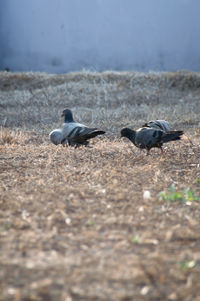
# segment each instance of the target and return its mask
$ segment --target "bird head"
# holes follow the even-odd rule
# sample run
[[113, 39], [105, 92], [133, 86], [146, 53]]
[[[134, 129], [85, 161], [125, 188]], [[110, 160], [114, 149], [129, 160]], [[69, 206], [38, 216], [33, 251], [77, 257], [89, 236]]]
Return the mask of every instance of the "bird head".
[[121, 137], [125, 137], [132, 141], [134, 143], [133, 141], [135, 141], [136, 133], [136, 131], [129, 128], [123, 128], [121, 131]]
[[121, 137], [128, 137], [131, 131], [131, 129], [127, 128], [123, 128], [121, 131]]
[[73, 122], [74, 121], [72, 111], [69, 109], [64, 109], [62, 113], [61, 117], [64, 117], [65, 122]]

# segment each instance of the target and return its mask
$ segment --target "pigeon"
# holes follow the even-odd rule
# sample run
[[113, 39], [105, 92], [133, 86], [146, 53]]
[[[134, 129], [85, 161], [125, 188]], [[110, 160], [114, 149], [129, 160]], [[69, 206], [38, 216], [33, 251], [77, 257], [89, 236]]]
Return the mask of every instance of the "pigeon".
[[146, 149], [147, 151], [147, 155], [149, 155], [149, 152], [151, 148], [155, 148], [156, 147], [161, 149], [161, 153], [164, 154], [162, 147], [163, 144], [171, 141], [180, 140], [182, 135], [183, 135], [183, 131], [182, 130], [176, 131], [164, 132], [163, 130], [159, 130], [147, 127], [142, 127], [135, 131], [130, 129], [131, 128], [123, 128], [121, 131], [121, 137], [126, 137], [137, 147], [141, 149]]
[[82, 145], [88, 146], [89, 145], [89, 141], [88, 140], [97, 136], [105, 133], [105, 131], [99, 130], [96, 128], [90, 128], [85, 125], [82, 124], [74, 121], [72, 111], [69, 109], [64, 109], [61, 116], [64, 117], [64, 123], [62, 127], [63, 128], [56, 129], [54, 130], [49, 134], [51, 142], [55, 144], [55, 145], [62, 144], [64, 147], [68, 142], [68, 145], [78, 147]]
[[171, 131], [171, 129], [169, 124], [170, 123], [164, 120], [153, 120], [151, 121], [150, 121], [142, 125], [142, 127], [154, 128], [160, 130], [164, 130], [162, 131], [167, 132]]

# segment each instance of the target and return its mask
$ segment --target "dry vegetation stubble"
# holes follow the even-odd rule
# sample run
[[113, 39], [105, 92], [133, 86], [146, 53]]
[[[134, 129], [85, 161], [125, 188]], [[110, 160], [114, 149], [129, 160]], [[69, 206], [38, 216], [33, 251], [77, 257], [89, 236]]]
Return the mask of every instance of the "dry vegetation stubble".
[[[110, 73], [103, 75], [78, 74], [71, 78], [64, 77], [63, 83], [58, 82], [58, 78], [46, 75], [45, 82], [33, 84], [38, 79], [33, 73], [31, 82], [26, 75], [15, 75], [15, 79], [22, 81], [11, 91], [2, 88], [1, 96], [3, 112], [2, 125], [11, 127], [1, 129], [0, 143], [1, 193], [0, 225], [1, 241], [0, 300], [77, 300], [198, 300], [200, 288], [199, 217], [199, 202], [173, 202], [161, 200], [158, 195], [163, 190], [168, 191], [173, 183], [180, 190], [190, 188], [200, 195], [200, 187], [197, 181], [200, 177], [199, 164], [200, 156], [198, 118], [199, 88], [189, 87], [185, 90], [180, 88], [178, 78], [171, 89], [162, 86], [163, 77], [149, 76], [114, 74]], [[186, 139], [168, 145], [165, 157], [161, 157], [159, 150], [152, 150], [151, 156], [147, 156], [124, 139], [117, 138], [121, 126], [130, 125], [137, 126], [146, 119], [157, 117], [169, 119], [173, 127], [183, 128], [193, 141], [193, 145]], [[93, 149], [83, 148], [78, 149], [57, 147], [48, 142], [48, 132], [57, 125], [59, 112], [66, 102], [63, 98], [62, 92], [66, 97], [68, 106], [75, 109], [76, 119], [110, 129], [110, 135], [92, 140]], [[148, 200], [142, 197], [145, 190], [150, 191], [151, 196]], [[24, 124], [26, 128], [16, 132], [15, 126], [23, 128]], [[49, 80], [55, 84], [44, 85]], [[159, 78], [161, 84], [156, 83]], [[54, 123], [50, 122], [53, 117]]]

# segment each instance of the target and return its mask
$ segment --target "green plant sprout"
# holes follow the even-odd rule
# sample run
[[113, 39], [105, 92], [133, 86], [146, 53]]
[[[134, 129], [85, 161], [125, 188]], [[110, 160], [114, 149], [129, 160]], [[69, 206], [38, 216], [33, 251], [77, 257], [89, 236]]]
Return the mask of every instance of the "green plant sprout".
[[196, 195], [194, 191], [189, 189], [186, 189], [179, 191], [176, 190], [175, 185], [172, 185], [170, 189], [170, 193], [168, 193], [164, 191], [159, 194], [159, 199], [174, 202], [178, 201], [183, 202], [189, 202], [200, 201], [200, 197]]
[[95, 222], [93, 220], [89, 220], [89, 222], [88, 220], [86, 224], [87, 226], [91, 226], [95, 225]]
[[140, 244], [141, 243], [141, 239], [137, 236], [136, 236], [132, 238], [131, 241], [136, 244]]
[[179, 263], [182, 269], [189, 269], [197, 267], [197, 265], [196, 261], [192, 260], [188, 260], [190, 261], [180, 261]]

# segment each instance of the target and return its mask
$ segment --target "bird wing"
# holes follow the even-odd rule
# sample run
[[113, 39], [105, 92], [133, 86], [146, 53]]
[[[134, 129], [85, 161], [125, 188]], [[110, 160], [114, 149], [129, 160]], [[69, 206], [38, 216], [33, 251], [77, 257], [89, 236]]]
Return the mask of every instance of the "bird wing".
[[166, 143], [171, 141], [180, 140], [182, 135], [183, 135], [183, 130], [177, 131], [164, 132], [164, 131], [151, 128], [141, 128], [136, 131], [136, 135], [135, 142], [137, 146], [141, 148], [145, 148], [149, 149], [153, 147], [158, 147], [162, 146], [163, 143]]
[[151, 128], [140, 128], [142, 129], [138, 129], [136, 132], [135, 142], [138, 147], [143, 148], [149, 148], [149, 149], [154, 146], [160, 143], [162, 143], [162, 136], [165, 134], [164, 131], [160, 130], [158, 130]]
[[75, 122], [71, 122], [69, 123], [64, 123], [63, 126], [62, 130], [63, 136], [63, 141], [60, 143], [66, 143], [66, 141], [69, 141], [73, 143], [77, 143], [79, 144], [83, 143], [88, 139], [96, 137], [98, 135], [106, 133], [103, 131], [101, 131], [96, 128], [89, 128], [86, 126], [80, 123]]
[[80, 144], [91, 138], [93, 138], [97, 136], [98, 135], [103, 134], [106, 132], [104, 131], [99, 130], [96, 128], [92, 128], [84, 127], [86, 128], [80, 127], [76, 127], [78, 128], [75, 128], [71, 134], [71, 135], [68, 139], [72, 142], [80, 143]]
[[71, 123], [64, 123], [62, 127], [63, 139], [69, 138], [75, 136], [75, 134], [78, 129], [82, 129], [82, 130], [87, 127], [86, 126], [82, 124], [74, 122], [69, 122]]
[[169, 123], [170, 122], [168, 122], [164, 120], [153, 120], [151, 121], [150, 121], [144, 124], [142, 127], [147, 127], [154, 128], [159, 130], [163, 130], [163, 131], [167, 132], [171, 130]]

